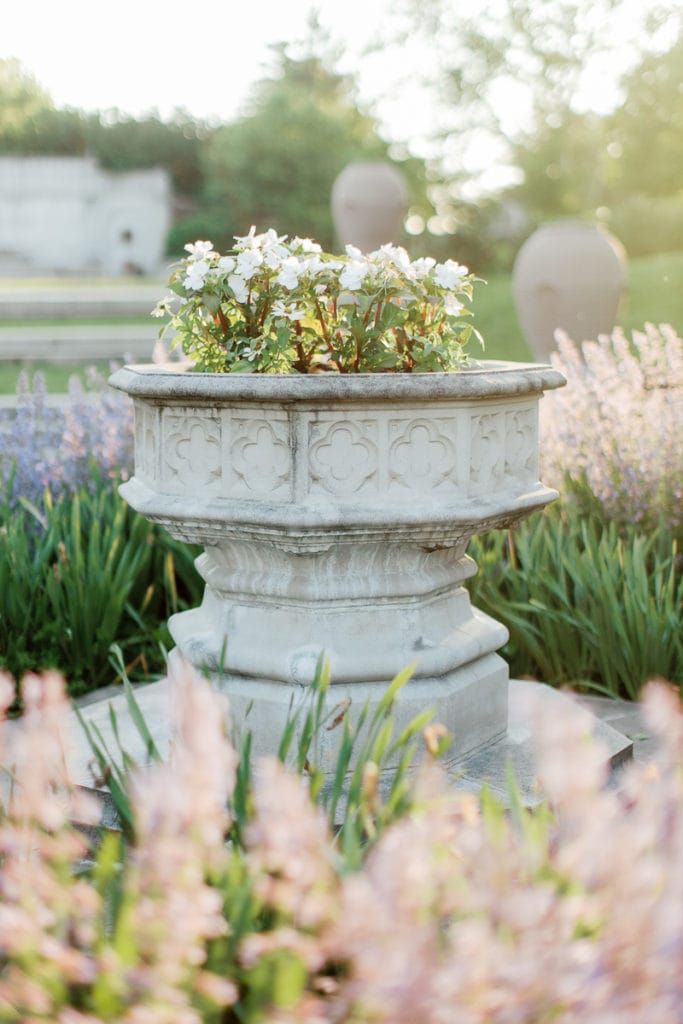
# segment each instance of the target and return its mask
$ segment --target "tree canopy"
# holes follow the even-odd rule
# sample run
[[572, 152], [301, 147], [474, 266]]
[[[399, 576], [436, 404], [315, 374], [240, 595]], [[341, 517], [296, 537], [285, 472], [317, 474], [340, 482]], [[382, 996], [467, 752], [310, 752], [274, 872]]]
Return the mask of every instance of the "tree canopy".
[[[441, 68], [439, 101], [450, 111], [449, 126], [442, 141], [445, 152], [450, 137], [457, 140], [462, 153], [472, 131], [497, 141], [522, 180], [516, 194], [538, 216], [579, 212], [634, 191], [661, 196], [680, 191], [679, 169], [683, 155], [683, 10], [672, 0], [636, 5], [617, 0], [486, 0], [468, 11], [448, 0], [404, 0], [412, 30], [432, 42], [435, 52], [434, 67]], [[606, 97], [613, 92], [612, 110]]]
[[295, 59], [280, 46], [278, 76], [261, 82], [245, 115], [236, 122], [217, 129], [205, 149], [206, 196], [209, 206], [220, 211], [235, 233], [245, 233], [253, 223], [260, 228], [273, 227], [284, 234], [312, 236], [327, 249], [334, 244], [330, 204], [331, 189], [336, 176], [350, 161], [362, 159], [388, 159], [388, 144], [380, 139], [374, 121], [359, 111], [352, 98], [348, 79], [328, 69], [320, 58], [313, 56]]

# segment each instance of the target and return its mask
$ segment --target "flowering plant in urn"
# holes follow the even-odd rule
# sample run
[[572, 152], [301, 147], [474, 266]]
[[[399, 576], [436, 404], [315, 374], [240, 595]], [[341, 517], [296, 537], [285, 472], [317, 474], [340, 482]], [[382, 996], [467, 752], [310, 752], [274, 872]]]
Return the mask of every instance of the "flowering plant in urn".
[[[387, 686], [396, 674], [412, 663], [415, 675], [401, 694], [397, 722], [401, 730], [430, 707], [456, 736], [458, 757], [498, 741], [507, 729], [507, 665], [496, 653], [508, 637], [504, 627], [471, 607], [463, 582], [475, 569], [465, 550], [472, 534], [514, 525], [557, 495], [538, 480], [538, 403], [544, 390], [560, 386], [565, 378], [548, 366], [468, 361], [463, 346], [475, 334], [467, 307], [476, 279], [456, 261], [411, 260], [405, 250], [388, 244], [366, 255], [350, 245], [342, 256], [327, 255], [314, 241], [251, 231], [222, 256], [206, 241], [194, 242], [170, 276], [171, 294], [156, 308], [187, 360], [122, 368], [111, 383], [133, 397], [135, 411], [135, 474], [120, 490], [131, 505], [179, 539], [204, 546], [196, 565], [206, 584], [202, 605], [171, 616], [172, 661], [181, 656], [211, 675], [230, 699], [234, 720], [251, 728], [254, 753], [275, 752], [291, 708], [299, 708], [323, 652], [331, 664], [330, 714], [338, 700], [349, 701], [350, 716], [381, 708]], [[340, 734], [334, 729], [321, 739], [322, 763], [332, 766]]]
[[211, 241], [198, 241], [185, 247], [188, 254], [173, 270], [169, 285], [174, 293], [158, 303], [153, 315], [169, 317], [162, 334], [170, 328], [197, 371], [219, 372], [302, 373], [421, 372], [454, 370], [469, 364], [463, 348], [473, 334], [482, 340], [466, 318], [473, 315], [462, 300], [470, 300], [475, 280], [467, 268], [450, 259], [440, 264], [428, 257], [411, 261], [405, 249], [388, 244], [367, 255], [349, 244], [343, 257], [326, 254], [313, 240], [280, 236], [272, 229], [257, 235], [253, 227], [247, 236], [237, 237], [234, 248], [224, 256], [213, 250]]

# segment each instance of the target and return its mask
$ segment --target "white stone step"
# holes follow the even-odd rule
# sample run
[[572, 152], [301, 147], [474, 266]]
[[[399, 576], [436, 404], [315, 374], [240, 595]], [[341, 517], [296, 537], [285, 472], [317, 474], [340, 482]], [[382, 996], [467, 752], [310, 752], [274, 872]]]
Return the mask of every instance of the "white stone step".
[[31, 319], [106, 316], [146, 316], [164, 293], [164, 283], [155, 281], [131, 285], [103, 285], [94, 283], [90, 285], [54, 285], [6, 286], [0, 288], [0, 321], [25, 317]]
[[19, 327], [0, 327], [0, 360], [41, 360], [65, 362], [80, 362], [86, 360], [115, 359], [150, 361], [159, 332], [159, 324], [153, 321], [148, 324], [99, 325], [67, 325]]

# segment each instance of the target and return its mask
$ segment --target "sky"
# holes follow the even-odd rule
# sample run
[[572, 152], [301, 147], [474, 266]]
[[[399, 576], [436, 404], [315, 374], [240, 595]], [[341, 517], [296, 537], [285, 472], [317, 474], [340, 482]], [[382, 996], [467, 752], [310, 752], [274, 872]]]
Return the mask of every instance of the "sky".
[[[180, 106], [199, 117], [231, 120], [238, 114], [254, 83], [267, 74], [272, 62], [268, 44], [304, 38], [311, 0], [136, 0], [116, 0], [115, 4], [80, 0], [34, 0], [30, 3], [7, 5], [0, 30], [0, 57], [15, 57], [41, 82], [57, 105], [99, 110], [116, 107], [136, 116], [156, 108], [164, 117]], [[350, 46], [375, 35], [391, 5], [391, 0], [324, 0], [317, 4], [324, 24]], [[387, 72], [377, 84], [382, 89]], [[372, 94], [372, 84], [366, 84], [366, 91]]]
[[[274, 67], [270, 44], [304, 39], [311, 6], [317, 7], [321, 22], [343, 45], [346, 55], [340, 67], [356, 76], [359, 100], [377, 116], [385, 137], [409, 144], [414, 155], [425, 157], [432, 155], [427, 139], [439, 121], [431, 94], [417, 81], [433, 70], [435, 54], [423, 43], [416, 43], [365, 53], [366, 43], [385, 38], [389, 15], [396, 17], [397, 0], [243, 0], [116, 0], [115, 4], [92, 0], [34, 0], [18, 4], [7, 0], [0, 26], [0, 57], [15, 57], [37, 78], [58, 107], [70, 106], [85, 110], [119, 109], [136, 117], [154, 111], [167, 118], [179, 107], [196, 117], [228, 122], [240, 115], [255, 83]], [[588, 104], [609, 106], [616, 94], [602, 67], [595, 83], [587, 78]], [[637, 14], [657, 0], [618, 0], [623, 13], [620, 19], [625, 35]], [[491, 165], [496, 180], [498, 154], [484, 147], [470, 156], [472, 164]], [[511, 124], [519, 114], [517, 105], [504, 91], [500, 97], [501, 110], [507, 105]], [[453, 0], [455, 13], [461, 0]]]

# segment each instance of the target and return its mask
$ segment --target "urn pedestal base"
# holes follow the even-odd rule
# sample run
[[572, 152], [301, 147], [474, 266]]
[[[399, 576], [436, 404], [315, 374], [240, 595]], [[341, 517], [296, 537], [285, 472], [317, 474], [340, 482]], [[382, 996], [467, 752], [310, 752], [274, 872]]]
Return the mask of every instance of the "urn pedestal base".
[[[473, 607], [462, 582], [476, 571], [476, 565], [465, 553], [466, 539], [433, 549], [408, 541], [400, 544], [385, 537], [347, 543], [342, 531], [317, 551], [288, 550], [285, 542], [226, 541], [208, 548], [195, 562], [206, 584], [202, 605], [173, 616], [168, 625], [177, 647], [173, 657], [181, 656], [211, 676], [229, 698], [234, 724], [252, 732], [254, 753], [265, 754], [276, 750], [289, 717], [307, 703], [319, 659], [325, 658], [332, 672], [326, 710], [332, 721], [344, 705], [352, 721], [366, 704], [372, 718], [394, 676], [411, 666], [412, 676], [393, 706], [399, 732], [428, 708], [453, 736], [461, 756], [503, 735], [507, 719], [506, 689], [508, 665], [495, 653], [508, 639], [505, 627]], [[339, 729], [321, 736], [324, 767], [334, 768]]]
[[[498, 655], [491, 654], [438, 678], [412, 678], [399, 692], [392, 709], [396, 737], [423, 711], [434, 710], [433, 719], [445, 725], [454, 740], [443, 762], [448, 767], [470, 754], [502, 739], [507, 729], [508, 666]], [[270, 755], [277, 751], [288, 720], [299, 711], [301, 723], [310, 704], [311, 691], [308, 685], [260, 679], [227, 673], [211, 675], [214, 686], [228, 697], [232, 733], [238, 747], [246, 731], [252, 733], [252, 751], [255, 757]], [[388, 682], [334, 683], [327, 692], [324, 714], [328, 723], [333, 723], [344, 710], [351, 723], [356, 722], [361, 711], [367, 704], [370, 719], [385, 695]], [[328, 774], [334, 771], [341, 732], [340, 728], [324, 728], [319, 736], [317, 748], [320, 767]], [[177, 648], [169, 655], [169, 667], [172, 674], [182, 656]], [[388, 762], [387, 770], [395, 766]]]

